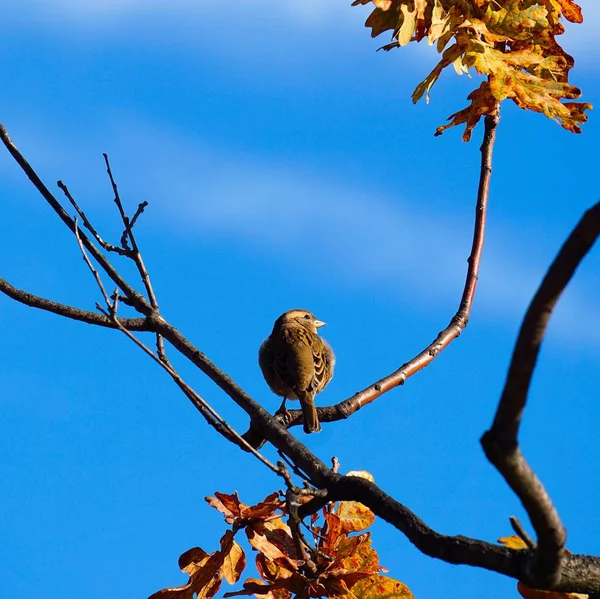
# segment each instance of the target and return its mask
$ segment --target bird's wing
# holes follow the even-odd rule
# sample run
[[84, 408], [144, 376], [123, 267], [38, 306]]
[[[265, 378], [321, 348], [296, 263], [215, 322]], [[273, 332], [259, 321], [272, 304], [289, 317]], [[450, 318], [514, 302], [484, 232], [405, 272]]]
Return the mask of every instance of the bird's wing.
[[333, 376], [335, 361], [335, 357], [331, 348], [325, 340], [317, 337], [313, 346], [314, 375], [312, 387], [314, 388], [315, 393], [320, 393], [329, 382]]

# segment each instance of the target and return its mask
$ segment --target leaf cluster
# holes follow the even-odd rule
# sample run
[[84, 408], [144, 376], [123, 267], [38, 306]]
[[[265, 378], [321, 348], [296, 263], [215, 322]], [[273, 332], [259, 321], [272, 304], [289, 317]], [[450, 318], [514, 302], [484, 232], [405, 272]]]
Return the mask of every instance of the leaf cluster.
[[584, 20], [580, 7], [570, 0], [354, 0], [353, 5], [366, 4], [372, 1], [376, 6], [366, 21], [373, 37], [392, 30], [392, 42], [382, 48], [388, 50], [427, 38], [430, 45], [435, 45], [442, 58], [430, 73], [415, 89], [412, 98], [415, 103], [424, 96], [428, 101], [430, 91], [444, 69], [452, 64], [458, 74], [468, 74], [471, 68], [487, 79], [467, 97], [471, 103], [465, 108], [451, 115], [449, 124], [438, 127], [436, 135], [451, 127], [465, 124], [464, 140], [469, 141], [473, 129], [483, 116], [494, 113], [502, 100], [510, 99], [520, 107], [544, 114], [571, 132], [580, 133], [582, 124], [587, 120], [586, 110], [591, 109], [591, 104], [571, 101], [581, 96], [581, 91], [567, 80], [575, 61], [555, 40], [565, 30], [560, 18], [579, 24]]
[[[246, 554], [234, 537], [243, 530], [250, 546], [256, 553], [255, 563], [260, 579], [247, 577], [240, 590], [225, 593], [224, 597], [254, 595], [262, 599], [280, 599], [320, 597], [358, 599], [386, 596], [401, 599], [413, 599], [412, 592], [402, 583], [379, 573], [386, 570], [380, 566], [378, 554], [371, 545], [370, 533], [364, 531], [374, 522], [374, 514], [365, 506], [357, 502], [344, 501], [330, 504], [311, 517], [306, 530], [311, 542], [294, 532], [299, 521], [280, 493], [273, 493], [253, 507], [242, 503], [237, 494], [215, 493], [215, 497], [207, 497], [205, 501], [224, 515], [226, 521], [231, 527], [220, 540], [220, 549], [210, 554], [198, 547], [186, 551], [179, 559], [179, 567], [190, 577], [186, 585], [164, 589], [152, 595], [149, 599], [211, 599], [218, 591], [224, 578], [231, 585], [238, 583], [246, 566]], [[302, 502], [308, 501], [313, 497], [309, 494], [303, 494]]]

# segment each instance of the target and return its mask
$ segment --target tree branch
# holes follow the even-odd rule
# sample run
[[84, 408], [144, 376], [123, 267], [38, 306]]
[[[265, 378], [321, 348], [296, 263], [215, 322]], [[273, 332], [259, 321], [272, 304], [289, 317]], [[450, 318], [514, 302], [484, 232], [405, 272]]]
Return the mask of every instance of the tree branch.
[[405, 383], [407, 379], [430, 364], [440, 352], [459, 336], [468, 323], [477, 283], [480, 263], [484, 242], [487, 207], [492, 166], [492, 156], [497, 127], [500, 117], [498, 108], [494, 114], [486, 116], [484, 135], [481, 149], [481, 159], [480, 176], [475, 215], [475, 221], [471, 253], [468, 259], [468, 266], [465, 284], [459, 307], [449, 324], [425, 349], [393, 373], [381, 379], [347, 400], [337, 409], [343, 414], [350, 414], [373, 401], [386, 392]]
[[[89, 324], [110, 328], [119, 328], [111, 320], [104, 315], [89, 311], [84, 310], [43, 298], [17, 288], [8, 283], [5, 279], [0, 278], [0, 291], [12, 299], [27, 306], [43, 310], [68, 318]], [[119, 318], [118, 321], [125, 329], [132, 331], [146, 331], [151, 332], [153, 329], [149, 320], [145, 318]]]
[[546, 274], [525, 315], [514, 350], [505, 385], [492, 426], [482, 437], [481, 442], [488, 459], [499, 471], [521, 501], [528, 514], [537, 536], [537, 546], [530, 576], [534, 586], [540, 588], [553, 587], [560, 583], [564, 574], [561, 565], [566, 558], [564, 554], [566, 531], [545, 489], [521, 453], [518, 441], [518, 433], [530, 386], [533, 373], [551, 314], [558, 300], [581, 262], [600, 234], [600, 202], [587, 211], [569, 236]]

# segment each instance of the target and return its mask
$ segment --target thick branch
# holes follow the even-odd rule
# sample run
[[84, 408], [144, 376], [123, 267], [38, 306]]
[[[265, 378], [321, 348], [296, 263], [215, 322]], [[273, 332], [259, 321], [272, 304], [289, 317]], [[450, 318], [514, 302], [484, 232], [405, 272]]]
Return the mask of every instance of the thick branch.
[[518, 433], [534, 370], [550, 316], [557, 302], [577, 268], [600, 234], [600, 202], [587, 211], [566, 241], [545, 276], [526, 313], [516, 343], [504, 388], [492, 427], [480, 440], [490, 462], [496, 467], [519, 498], [527, 512], [538, 537], [536, 555], [531, 576], [534, 583], [541, 587], [554, 586], [562, 581], [563, 572], [560, 564], [566, 559], [563, 551], [566, 539], [566, 532], [547, 492], [521, 453], [518, 443]]
[[[378, 516], [391, 524], [403, 533], [423, 554], [454, 564], [462, 564], [484, 568], [522, 581], [531, 586], [536, 586], [537, 581], [531, 577], [531, 563], [535, 555], [529, 551], [512, 550], [505, 547], [461, 536], [448, 536], [440, 534], [428, 526], [406, 507], [388, 495], [368, 480], [353, 476], [343, 476], [329, 471], [325, 477], [324, 486], [329, 492], [327, 498], [308, 503], [300, 508], [299, 515], [303, 517], [315, 511], [327, 501], [349, 500], [358, 501], [366, 505]], [[552, 588], [556, 590], [575, 592], [594, 592], [600, 590], [600, 558], [580, 555], [565, 556], [562, 566], [560, 583]]]

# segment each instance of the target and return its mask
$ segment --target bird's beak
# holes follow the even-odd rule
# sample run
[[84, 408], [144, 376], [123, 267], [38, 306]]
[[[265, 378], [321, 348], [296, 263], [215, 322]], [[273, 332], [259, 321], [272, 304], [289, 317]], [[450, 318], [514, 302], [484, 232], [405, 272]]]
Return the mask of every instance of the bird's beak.
[[315, 319], [314, 324], [316, 328], [319, 328], [325, 326], [326, 324], [325, 322], [318, 320]]

